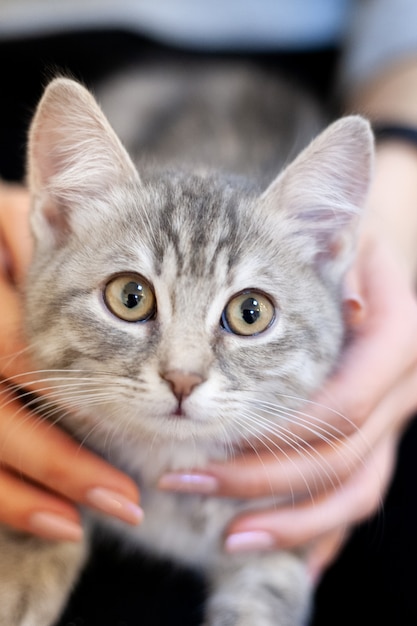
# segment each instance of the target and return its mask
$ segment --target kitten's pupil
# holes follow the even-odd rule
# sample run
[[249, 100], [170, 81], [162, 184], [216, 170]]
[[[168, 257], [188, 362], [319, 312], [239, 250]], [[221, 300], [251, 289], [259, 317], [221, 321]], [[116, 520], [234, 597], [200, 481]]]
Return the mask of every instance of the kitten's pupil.
[[242, 316], [243, 320], [248, 324], [252, 324], [256, 322], [260, 315], [260, 309], [259, 304], [257, 300], [253, 298], [248, 298], [243, 302], [241, 306]]
[[124, 303], [127, 308], [133, 308], [137, 306], [140, 302], [143, 296], [142, 291], [142, 286], [134, 282], [129, 282], [123, 290], [122, 294]]

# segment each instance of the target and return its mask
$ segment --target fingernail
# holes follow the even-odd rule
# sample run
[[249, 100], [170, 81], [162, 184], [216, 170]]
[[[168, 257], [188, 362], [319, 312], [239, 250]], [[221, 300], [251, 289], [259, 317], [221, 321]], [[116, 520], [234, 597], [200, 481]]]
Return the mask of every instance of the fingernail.
[[86, 495], [86, 499], [89, 504], [95, 508], [103, 512], [118, 518], [130, 524], [135, 525], [139, 524], [143, 518], [143, 510], [123, 495], [101, 487], [97, 487], [89, 490]]
[[248, 532], [243, 532], [231, 534], [226, 538], [224, 547], [226, 552], [231, 553], [265, 551], [271, 550], [272, 548], [276, 548], [276, 542], [273, 536], [265, 531], [246, 531]]
[[343, 304], [346, 321], [349, 325], [353, 326], [358, 324], [362, 322], [365, 314], [365, 303], [363, 299], [359, 294], [351, 293], [346, 293], [344, 296], [344, 300]]
[[29, 523], [32, 530], [38, 534], [51, 539], [65, 540], [77, 542], [82, 539], [83, 531], [81, 526], [75, 522], [51, 512], [36, 512], [31, 515], [29, 519]]
[[161, 477], [158, 483], [160, 489], [180, 492], [204, 494], [205, 495], [215, 493], [218, 489], [218, 480], [213, 476], [201, 474], [185, 474], [169, 473]]

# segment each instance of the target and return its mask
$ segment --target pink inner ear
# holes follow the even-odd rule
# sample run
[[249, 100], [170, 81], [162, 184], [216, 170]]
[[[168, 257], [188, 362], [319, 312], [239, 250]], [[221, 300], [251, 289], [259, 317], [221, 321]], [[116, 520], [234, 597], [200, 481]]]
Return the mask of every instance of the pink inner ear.
[[362, 298], [358, 295], [352, 295], [343, 300], [343, 312], [345, 323], [348, 328], [352, 328], [364, 322], [365, 317], [366, 313], [366, 309], [365, 304]]
[[[43, 190], [51, 188], [51, 182], [56, 174], [59, 174], [61, 170], [61, 159], [59, 153], [55, 148], [55, 144], [52, 139], [48, 141], [43, 137], [34, 141], [31, 163], [30, 175], [32, 186], [34, 190]], [[41, 128], [36, 135], [46, 135], [47, 131]], [[53, 212], [52, 207], [49, 211]]]
[[[294, 237], [299, 237], [301, 254], [305, 262], [314, 266], [319, 275], [327, 282], [339, 288], [347, 271], [353, 260], [356, 247], [357, 232], [360, 216], [365, 207], [367, 190], [371, 180], [372, 162], [372, 137], [367, 124], [355, 119], [337, 122], [326, 130], [303, 151], [272, 184], [263, 195], [270, 216], [282, 209], [283, 213], [289, 220], [289, 227]], [[353, 137], [346, 132], [352, 126]]]
[[49, 225], [54, 235], [56, 243], [63, 244], [67, 240], [70, 233], [70, 228], [68, 212], [66, 211], [65, 207], [61, 205], [59, 207], [53, 199], [49, 199], [43, 206], [43, 214], [46, 221]]

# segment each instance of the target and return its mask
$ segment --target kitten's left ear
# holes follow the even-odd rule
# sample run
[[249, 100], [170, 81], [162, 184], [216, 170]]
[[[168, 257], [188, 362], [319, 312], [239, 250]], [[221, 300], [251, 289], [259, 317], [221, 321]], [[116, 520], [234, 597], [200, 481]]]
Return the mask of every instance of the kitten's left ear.
[[[126, 151], [92, 95], [82, 85], [71, 79], [57, 78], [48, 85], [38, 106], [30, 128], [29, 137], [27, 179], [33, 200], [32, 223], [38, 241], [53, 244], [63, 240], [68, 232], [73, 230], [82, 215], [87, 218], [87, 204], [92, 200], [107, 200], [111, 187], [133, 180], [138, 180], [138, 175]], [[78, 213], [77, 219], [71, 219], [76, 209]], [[86, 207], [83, 214], [82, 206]]]
[[333, 123], [315, 139], [300, 154], [274, 181], [263, 194], [261, 199], [270, 216], [278, 210], [288, 216], [288, 226], [292, 235], [299, 236], [302, 250], [307, 263], [315, 263], [318, 270], [325, 278], [338, 283], [351, 262], [356, 241], [359, 218], [364, 208], [372, 176], [373, 162], [373, 137], [369, 123], [360, 116], [348, 116]]

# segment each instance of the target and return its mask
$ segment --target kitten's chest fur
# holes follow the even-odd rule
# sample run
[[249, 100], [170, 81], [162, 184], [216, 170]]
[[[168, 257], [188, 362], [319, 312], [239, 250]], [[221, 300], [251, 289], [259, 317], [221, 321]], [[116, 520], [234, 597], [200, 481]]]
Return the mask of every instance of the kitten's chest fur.
[[[151, 462], [148, 453], [144, 451], [142, 462], [138, 461], [140, 468], [138, 475], [141, 497], [141, 505], [146, 513], [144, 520], [139, 527], [127, 527], [123, 524], [101, 517], [99, 523], [108, 527], [120, 537], [123, 542], [139, 546], [144, 550], [163, 557], [169, 556], [177, 562], [191, 567], [208, 571], [220, 566], [223, 561], [232, 558], [225, 555], [222, 547], [223, 537], [222, 531], [233, 516], [246, 511], [275, 506], [284, 500], [272, 497], [251, 501], [202, 495], [161, 492], [156, 486], [157, 478], [167, 470], [176, 469], [180, 470], [185, 467], [204, 467], [206, 460], [202, 454], [198, 463], [195, 454], [189, 455], [188, 446], [184, 449], [179, 449], [175, 455], [170, 454], [168, 447], [160, 446], [158, 462], [153, 455]], [[206, 457], [212, 459], [216, 457], [214, 453]], [[137, 454], [141, 457], [141, 451], [137, 449]], [[165, 456], [162, 462], [161, 456]]]
[[210, 570], [223, 560], [222, 538], [219, 532], [239, 509], [238, 503], [234, 501], [186, 494], [165, 494], [155, 489], [144, 488], [141, 493], [141, 504], [146, 512], [146, 517], [140, 527], [134, 528], [121, 527], [119, 523], [105, 521], [100, 523], [108, 524], [124, 542], [139, 546], [148, 553], [172, 558], [179, 563], [199, 569]]

